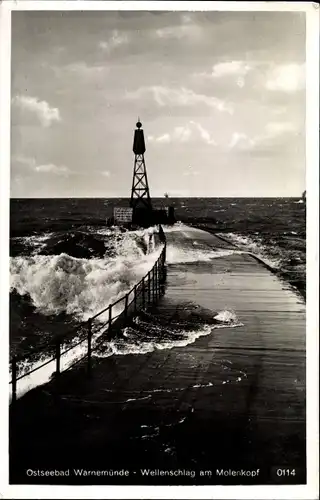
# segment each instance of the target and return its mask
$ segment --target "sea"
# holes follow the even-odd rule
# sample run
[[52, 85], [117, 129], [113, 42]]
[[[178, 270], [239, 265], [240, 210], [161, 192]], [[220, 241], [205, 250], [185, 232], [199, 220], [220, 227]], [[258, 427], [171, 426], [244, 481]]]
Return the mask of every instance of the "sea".
[[[38, 345], [43, 344], [66, 331], [81, 327], [87, 320], [123, 295], [151, 269], [159, 253], [154, 236], [158, 228], [127, 231], [117, 227], [108, 227], [106, 221], [112, 215], [114, 206], [128, 206], [128, 199], [57, 198], [53, 199], [12, 199], [10, 205], [10, 355], [26, 355], [26, 360], [21, 370], [29, 370], [45, 359], [32, 354], [32, 349]], [[297, 198], [174, 198], [152, 200], [157, 209], [169, 203], [175, 207], [176, 224], [163, 230], [172, 235], [167, 250], [167, 266], [209, 261], [220, 256], [209, 248], [184, 243], [181, 247], [180, 232], [190, 225], [216, 233], [234, 245], [235, 249], [249, 251], [263, 259], [272, 270], [304, 297], [305, 293], [306, 246], [306, 209], [304, 201]], [[146, 336], [142, 339], [131, 331], [127, 331], [116, 340], [112, 340], [105, 348], [104, 356], [115, 356], [135, 353], [142, 354], [157, 349], [178, 347], [182, 349], [202, 335], [206, 335], [215, 327], [214, 323], [209, 325], [201, 317], [194, 319], [192, 325], [186, 325], [180, 322], [180, 329], [163, 326], [160, 318], [142, 318], [148, 325]], [[227, 310], [217, 313], [219, 327], [236, 327], [239, 323], [235, 313]], [[40, 378], [36, 375], [28, 380], [26, 390], [48, 381], [51, 375], [47, 369]], [[75, 348], [70, 350], [68, 362], [72, 362], [81, 352]], [[102, 314], [101, 321], [107, 320]]]

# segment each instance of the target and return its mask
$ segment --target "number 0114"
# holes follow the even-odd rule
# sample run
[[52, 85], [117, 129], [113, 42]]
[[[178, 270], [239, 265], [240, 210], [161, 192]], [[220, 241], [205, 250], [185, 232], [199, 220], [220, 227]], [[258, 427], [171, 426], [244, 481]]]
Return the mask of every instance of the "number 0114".
[[284, 476], [286, 477], [291, 476], [295, 476], [296, 474], [295, 469], [277, 469], [276, 472], [277, 476], [280, 477]]

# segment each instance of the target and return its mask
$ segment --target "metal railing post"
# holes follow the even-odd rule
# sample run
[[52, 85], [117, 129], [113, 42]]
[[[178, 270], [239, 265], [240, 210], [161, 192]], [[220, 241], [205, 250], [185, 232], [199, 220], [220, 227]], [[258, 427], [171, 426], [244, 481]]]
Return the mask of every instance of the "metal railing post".
[[88, 320], [88, 326], [87, 349], [87, 367], [88, 371], [90, 370], [91, 366], [91, 360], [92, 346], [91, 342], [92, 338], [92, 320], [90, 317]]
[[155, 298], [157, 302], [158, 296], [158, 259], [155, 265]]
[[17, 363], [15, 355], [12, 359], [12, 367], [11, 371], [12, 379], [12, 402], [13, 404], [16, 400], [17, 378]]
[[157, 287], [158, 285], [158, 292], [159, 290], [159, 283], [161, 280], [161, 253], [158, 260], [158, 282]]
[[157, 298], [157, 264], [155, 264], [154, 269], [154, 302], [156, 302]]
[[148, 275], [148, 306], [150, 305], [151, 299], [151, 274], [149, 270]]
[[143, 278], [142, 281], [142, 306], [144, 310], [145, 308], [145, 278]]
[[108, 333], [111, 329], [112, 323], [112, 304], [109, 305], [108, 314]]
[[159, 268], [158, 286], [158, 296], [160, 299], [161, 295], [161, 289], [162, 273], [162, 258], [160, 257], [159, 264], [158, 266]]
[[125, 304], [124, 315], [126, 319], [128, 315], [128, 302], [129, 294], [127, 293], [125, 297]]
[[60, 339], [57, 339], [56, 344], [56, 354], [55, 352], [56, 360], [56, 375], [59, 375], [60, 373], [60, 367], [61, 353], [61, 349], [60, 351], [61, 344]]
[[163, 250], [162, 261], [162, 280], [164, 283], [165, 275], [165, 262], [166, 252], [166, 248], [165, 246]]
[[153, 302], [153, 267], [152, 270], [150, 272], [150, 297], [151, 295], [150, 300], [150, 304], [154, 303]]
[[135, 285], [134, 288], [134, 311], [136, 314], [137, 310], [137, 285]]

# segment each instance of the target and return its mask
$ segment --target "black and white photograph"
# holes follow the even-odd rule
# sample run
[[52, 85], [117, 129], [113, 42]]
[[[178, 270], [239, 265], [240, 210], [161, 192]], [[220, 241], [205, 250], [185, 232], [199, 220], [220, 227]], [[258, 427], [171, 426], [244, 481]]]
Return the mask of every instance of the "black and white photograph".
[[[91, 9], [90, 2], [60, 2], [23, 2], [10, 2], [10, 124], [8, 129], [8, 254], [4, 266], [9, 286], [1, 284], [8, 324], [8, 342], [4, 346], [4, 412], [9, 412], [6, 442], [9, 486], [36, 486], [224, 486], [307, 487], [310, 470], [307, 448], [308, 401], [317, 402], [316, 390], [306, 386], [319, 375], [313, 363], [318, 335], [309, 307], [316, 314], [318, 288], [310, 286], [306, 247], [310, 197], [315, 198], [309, 169], [318, 170], [320, 161], [309, 152], [308, 125], [310, 64], [308, 19], [318, 19], [313, 25], [319, 30], [319, 11], [310, 1], [297, 7], [294, 2], [247, 3], [238, 1], [239, 8], [228, 9], [227, 2], [206, 2], [210, 6], [199, 8], [196, 2], [158, 2], [127, 2]], [[313, 272], [317, 273], [317, 248], [312, 247]], [[319, 73], [319, 60], [312, 59], [314, 72]], [[315, 425], [308, 439], [318, 440]], [[310, 121], [318, 139], [318, 122]]]

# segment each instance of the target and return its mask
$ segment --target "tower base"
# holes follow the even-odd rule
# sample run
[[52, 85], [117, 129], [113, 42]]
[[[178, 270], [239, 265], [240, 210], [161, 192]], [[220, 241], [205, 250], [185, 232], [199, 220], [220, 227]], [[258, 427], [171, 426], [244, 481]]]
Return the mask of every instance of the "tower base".
[[148, 228], [158, 224], [167, 225], [171, 225], [176, 222], [174, 214], [174, 207], [169, 207], [162, 209], [149, 209], [145, 208], [127, 209], [115, 207], [113, 212], [113, 216], [107, 222], [108, 226], [115, 225], [127, 228]]

